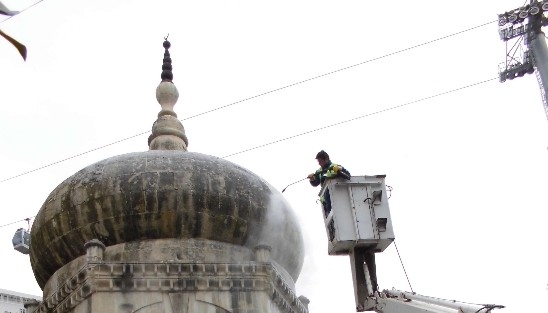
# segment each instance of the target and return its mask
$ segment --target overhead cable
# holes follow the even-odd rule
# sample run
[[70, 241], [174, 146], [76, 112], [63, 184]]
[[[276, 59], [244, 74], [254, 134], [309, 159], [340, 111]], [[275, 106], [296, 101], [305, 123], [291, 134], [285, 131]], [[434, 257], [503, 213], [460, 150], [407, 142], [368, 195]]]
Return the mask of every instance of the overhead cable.
[[87, 154], [91, 152], [96, 151], [115, 144], [134, 138], [140, 136], [144, 134], [149, 133], [149, 131], [141, 133], [126, 138], [109, 143], [78, 154], [74, 155], [40, 167], [19, 174], [2, 180], [0, 182], [1, 183], [20, 177], [37, 171], [69, 160]]
[[45, 0], [40, 0], [36, 2], [27, 7], [20, 11], [19, 12], [18, 14], [9, 16], [5, 19], [1, 21], [0, 20], [0, 24], [4, 23], [5, 22], [13, 17], [17, 15], [19, 15], [29, 9], [44, 1]]
[[[281, 139], [247, 149], [234, 153], [222, 157], [223, 159], [240, 154], [278, 143], [284, 141], [285, 141], [318, 131], [329, 128], [337, 126], [353, 121], [367, 117], [400, 108], [416, 103], [424, 101], [445, 95], [460, 91], [492, 81], [497, 80], [499, 77], [494, 77], [489, 79], [478, 82], [433, 95], [409, 102], [374, 112], [350, 119], [325, 126]], [[27, 220], [25, 219], [3, 225], [0, 226], [1, 227], [7, 226], [19, 222]], [[386, 186], [389, 187], [392, 191], [392, 187]], [[18, 175], [20, 176], [24, 174]]]
[[203, 115], [241, 103], [250, 100], [272, 93], [291, 87], [298, 85], [330, 75], [353, 68], [362, 65], [383, 59], [388, 57], [433, 43], [445, 39], [476, 29], [486, 26], [493, 23], [498, 21], [495, 20], [460, 31], [447, 35], [428, 41], [409, 47], [385, 54], [371, 59], [329, 72], [310, 78], [303, 80], [278, 88], [247, 98], [225, 105], [191, 116], [182, 120], [182, 121]]
[[[371, 59], [329, 72], [303, 80], [281, 87], [250, 97], [228, 104], [190, 116], [180, 120], [184, 121], [223, 109], [250, 100], [263, 96], [295, 86], [349, 69], [385, 58], [426, 45], [464, 33], [485, 26], [497, 21], [491, 21], [444, 36], [406, 48], [382, 55]], [[145, 131], [95, 148], [82, 152], [48, 164], [39, 167], [1, 180], [0, 179], [0, 184], [11, 180], [52, 166], [75, 158], [131, 139], [150, 133], [150, 131]]]
[[35, 217], [36, 216], [34, 216], [20, 220], [12, 222], [2, 225], [0, 225], [0, 228], [4, 227], [17, 223], [25, 221], [29, 221], [31, 219]]
[[227, 155], [221, 158], [226, 158], [247, 152], [268, 146], [285, 141], [309, 134], [325, 129], [330, 128], [354, 121], [360, 119], [374, 115], [397, 109], [413, 104], [431, 99], [466, 89], [472, 87], [480, 85], [498, 79], [498, 77], [496, 77], [485, 80], [461, 87], [447, 91], [423, 98], [387, 108], [357, 117], [349, 119], [325, 126], [280, 139], [263, 144]]

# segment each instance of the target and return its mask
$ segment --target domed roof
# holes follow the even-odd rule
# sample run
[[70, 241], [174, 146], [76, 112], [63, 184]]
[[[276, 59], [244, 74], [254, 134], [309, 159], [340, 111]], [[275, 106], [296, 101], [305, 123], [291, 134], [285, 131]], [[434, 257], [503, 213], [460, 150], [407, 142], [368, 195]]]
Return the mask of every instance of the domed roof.
[[296, 280], [303, 264], [303, 239], [294, 214], [279, 192], [262, 179], [250, 171], [226, 160], [198, 153], [162, 150], [131, 153], [110, 158], [86, 167], [61, 183], [48, 197], [36, 217], [32, 227], [30, 257], [33, 270], [39, 285], [43, 286], [56, 270], [85, 253], [84, 244], [91, 239], [97, 238], [107, 246], [146, 239], [176, 238], [180, 239], [201, 238], [253, 248], [258, 244], [271, 245], [273, 258]]
[[68, 263], [85, 254], [84, 243], [97, 238], [107, 246], [156, 239], [192, 239], [204, 239], [252, 248], [258, 245], [270, 245], [272, 258], [296, 281], [303, 263], [303, 238], [293, 212], [279, 192], [251, 171], [223, 159], [198, 153], [187, 152], [188, 142], [184, 128], [173, 109], [179, 94], [172, 81], [173, 77], [170, 55], [168, 51], [170, 44], [166, 39], [163, 45], [165, 49], [161, 76], [162, 80], [156, 91], [156, 97], [162, 108], [152, 128], [152, 133], [148, 139], [150, 151], [131, 153], [109, 158], [84, 168], [64, 181], [51, 192], [35, 218], [31, 232], [30, 260], [37, 282], [42, 288], [56, 271]]

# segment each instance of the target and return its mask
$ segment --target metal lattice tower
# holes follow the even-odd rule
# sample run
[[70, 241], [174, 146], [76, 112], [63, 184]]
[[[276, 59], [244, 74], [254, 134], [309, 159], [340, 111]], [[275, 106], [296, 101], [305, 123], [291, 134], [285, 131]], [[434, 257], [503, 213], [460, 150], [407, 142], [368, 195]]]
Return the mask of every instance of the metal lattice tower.
[[506, 61], [499, 66], [499, 75], [500, 83], [535, 72], [540, 88], [543, 106], [548, 119], [548, 102], [547, 98], [548, 92], [547, 88], [548, 84], [548, 50], [545, 39], [545, 36], [541, 28], [548, 25], [548, 19], [546, 15], [548, 11], [548, 0], [538, 1], [531, 0], [529, 4], [498, 15], [499, 34], [501, 39], [506, 43]]

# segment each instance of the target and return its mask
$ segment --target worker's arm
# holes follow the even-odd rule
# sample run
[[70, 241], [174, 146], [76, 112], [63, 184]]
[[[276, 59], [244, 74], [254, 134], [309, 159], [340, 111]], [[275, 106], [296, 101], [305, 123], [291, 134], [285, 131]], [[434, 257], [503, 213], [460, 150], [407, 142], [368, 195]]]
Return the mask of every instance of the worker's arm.
[[340, 177], [345, 178], [349, 180], [351, 177], [349, 171], [342, 166], [340, 165], [335, 165], [333, 168], [336, 174], [336, 177]]
[[339, 175], [340, 175], [345, 178], [349, 180], [350, 180], [351, 176], [350, 172], [343, 167], [340, 172]]

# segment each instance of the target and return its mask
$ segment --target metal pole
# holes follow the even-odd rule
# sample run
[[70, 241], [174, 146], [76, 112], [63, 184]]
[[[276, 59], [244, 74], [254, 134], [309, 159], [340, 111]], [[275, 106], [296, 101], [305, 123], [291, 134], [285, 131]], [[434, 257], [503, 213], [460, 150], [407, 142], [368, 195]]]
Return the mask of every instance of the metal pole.
[[548, 49], [545, 38], [545, 34], [541, 30], [536, 31], [533, 29], [529, 35], [531, 39], [528, 44], [530, 50], [532, 54], [533, 60], [535, 67], [537, 78], [541, 92], [542, 100], [544, 108], [547, 117], [548, 119], [548, 101], [547, 97], [548, 93]]

